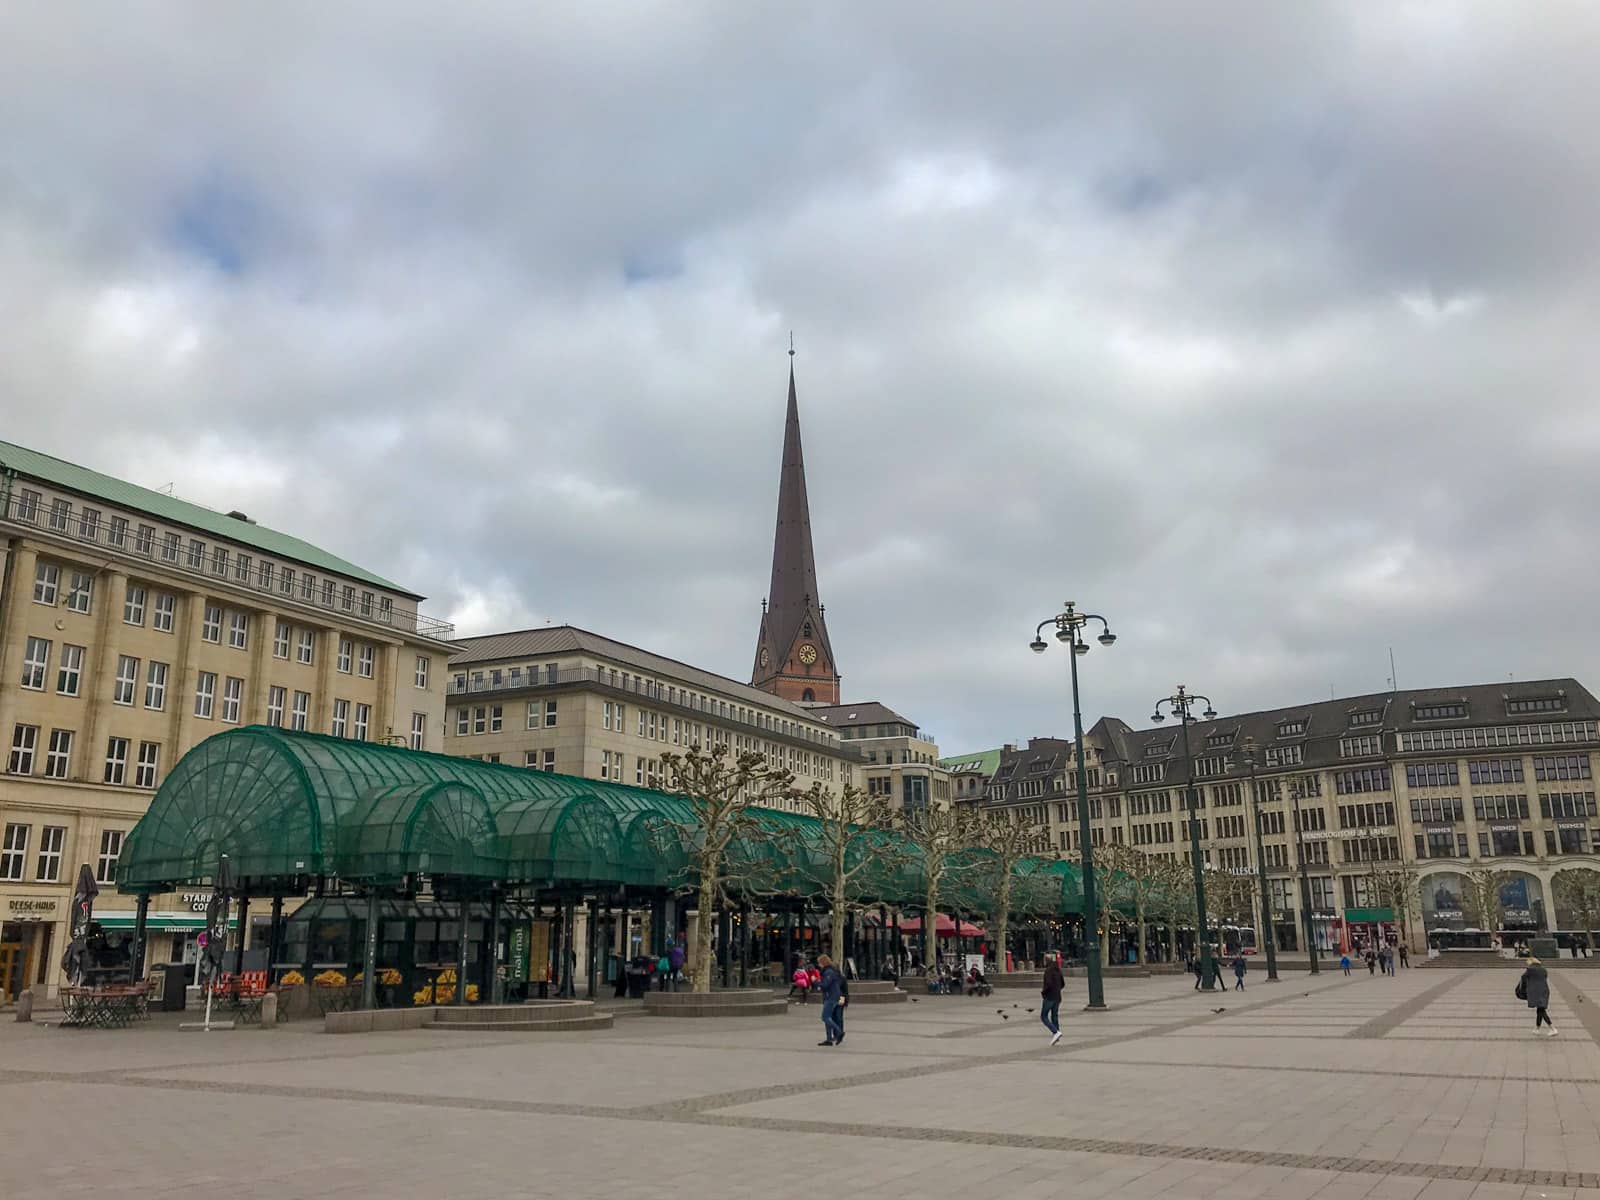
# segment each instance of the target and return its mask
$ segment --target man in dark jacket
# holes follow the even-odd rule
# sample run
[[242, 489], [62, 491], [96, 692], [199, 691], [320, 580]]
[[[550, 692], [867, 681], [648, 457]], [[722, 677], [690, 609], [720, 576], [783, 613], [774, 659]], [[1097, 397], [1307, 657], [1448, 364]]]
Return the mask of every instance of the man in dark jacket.
[[822, 1008], [821, 1017], [824, 1027], [825, 1039], [819, 1046], [833, 1046], [842, 1042], [844, 1034], [836, 1019], [844, 979], [828, 955], [821, 955], [818, 960], [821, 971], [819, 988], [822, 996]]
[[1535, 1033], [1540, 1035], [1542, 1027], [1548, 1027], [1548, 1032], [1544, 1036], [1557, 1036], [1557, 1031], [1547, 1012], [1549, 1000], [1549, 985], [1546, 969], [1536, 957], [1529, 956], [1526, 961], [1527, 965], [1516, 989], [1517, 995], [1524, 1000], [1528, 1006], [1536, 1010]]
[[1045, 968], [1041, 993], [1042, 998], [1040, 1019], [1051, 1034], [1051, 1045], [1057, 1044], [1061, 1037], [1059, 1022], [1059, 1011], [1064, 985], [1064, 975], [1057, 958], [1052, 957]]

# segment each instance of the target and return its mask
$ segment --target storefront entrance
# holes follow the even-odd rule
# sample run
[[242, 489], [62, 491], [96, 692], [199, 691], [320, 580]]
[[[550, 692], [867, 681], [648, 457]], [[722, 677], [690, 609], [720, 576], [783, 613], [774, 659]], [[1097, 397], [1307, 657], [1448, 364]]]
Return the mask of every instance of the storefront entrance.
[[0, 928], [0, 1002], [10, 1003], [15, 1001], [19, 993], [27, 987], [32, 960], [32, 930], [8, 925]]

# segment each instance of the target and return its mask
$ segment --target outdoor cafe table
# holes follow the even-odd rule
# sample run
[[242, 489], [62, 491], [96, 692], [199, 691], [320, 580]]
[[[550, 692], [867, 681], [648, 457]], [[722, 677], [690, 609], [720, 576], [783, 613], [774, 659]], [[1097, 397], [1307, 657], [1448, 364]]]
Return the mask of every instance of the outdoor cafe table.
[[59, 994], [64, 1013], [62, 1025], [76, 1027], [121, 1028], [148, 1016], [148, 983], [109, 985], [101, 987], [63, 986]]

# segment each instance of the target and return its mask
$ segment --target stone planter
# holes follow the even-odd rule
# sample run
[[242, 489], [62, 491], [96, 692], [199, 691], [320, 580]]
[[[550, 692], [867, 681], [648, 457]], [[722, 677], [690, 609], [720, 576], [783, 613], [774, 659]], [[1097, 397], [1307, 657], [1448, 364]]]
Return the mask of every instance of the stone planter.
[[680, 1017], [754, 1017], [783, 1015], [789, 1009], [788, 1001], [766, 989], [738, 989], [699, 994], [687, 992], [647, 993], [643, 1001], [645, 1014], [655, 1016]]

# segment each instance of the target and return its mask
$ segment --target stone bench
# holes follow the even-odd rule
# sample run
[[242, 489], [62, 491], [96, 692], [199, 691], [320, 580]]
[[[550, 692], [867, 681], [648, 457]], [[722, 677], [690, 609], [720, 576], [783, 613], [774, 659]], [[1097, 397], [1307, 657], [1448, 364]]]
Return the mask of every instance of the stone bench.
[[501, 1005], [435, 1006], [393, 1009], [359, 1010], [325, 1014], [324, 1031], [331, 1034], [378, 1032], [428, 1028], [453, 1031], [508, 1032], [555, 1032], [612, 1028], [614, 1014], [597, 1011], [591, 1001], [534, 1001], [524, 1004]]
[[850, 984], [850, 996], [849, 1007], [864, 1004], [876, 1004], [904, 1002], [908, 1000], [908, 993], [889, 981], [881, 980], [852, 980]]
[[789, 1006], [787, 999], [767, 989], [731, 989], [706, 993], [680, 992], [648, 992], [643, 998], [645, 1014], [653, 1016], [676, 1017], [756, 1017], [786, 1014]]

